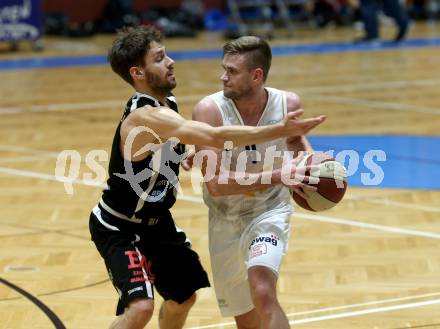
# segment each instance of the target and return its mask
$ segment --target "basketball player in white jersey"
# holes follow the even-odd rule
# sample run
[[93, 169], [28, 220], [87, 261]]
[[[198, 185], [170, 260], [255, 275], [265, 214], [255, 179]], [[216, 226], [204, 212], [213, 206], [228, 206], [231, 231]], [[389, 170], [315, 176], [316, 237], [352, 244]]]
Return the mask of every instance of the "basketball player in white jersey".
[[[274, 159], [267, 153], [275, 151], [312, 151], [311, 147], [305, 135], [277, 139], [264, 143], [253, 143], [245, 147], [237, 147], [222, 154], [230, 154], [231, 168], [227, 182], [221, 182], [219, 174], [220, 160], [217, 166], [216, 176], [204, 184], [204, 200], [209, 208], [209, 242], [214, 284], [219, 307], [223, 316], [234, 316], [239, 329], [283, 329], [290, 328], [288, 320], [277, 299], [276, 286], [282, 258], [286, 251], [289, 237], [291, 208], [289, 190], [282, 182], [280, 169], [283, 159], [279, 157]], [[223, 90], [202, 99], [196, 106], [193, 113], [193, 119], [207, 123], [213, 126], [266, 126], [280, 122], [287, 114], [300, 108], [300, 100], [296, 94], [264, 86], [271, 63], [271, 49], [267, 42], [258, 37], [246, 36], [226, 43], [223, 49], [222, 73]], [[247, 159], [245, 172], [241, 172], [247, 180], [246, 186], [237, 181], [237, 172], [244, 169], [236, 168], [243, 159]], [[316, 189], [311, 185], [295, 182], [287, 186], [303, 196], [301, 188]], [[270, 183], [264, 182], [263, 171], [271, 175]], [[202, 173], [206, 175], [207, 166], [205, 162], [202, 166]], [[206, 147], [197, 147], [201, 150], [221, 151]]]

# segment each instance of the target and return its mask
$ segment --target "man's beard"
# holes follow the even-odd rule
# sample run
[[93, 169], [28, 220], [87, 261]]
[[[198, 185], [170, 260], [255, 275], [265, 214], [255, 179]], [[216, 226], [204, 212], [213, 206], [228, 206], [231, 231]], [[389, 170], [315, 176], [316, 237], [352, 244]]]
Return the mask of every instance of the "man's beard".
[[163, 78], [157, 75], [147, 71], [146, 74], [148, 81], [148, 83], [152, 90], [156, 92], [161, 94], [166, 95], [177, 86], [175, 81], [170, 81], [166, 78]]
[[241, 88], [240, 90], [224, 89], [223, 92], [224, 96], [228, 98], [233, 100], [237, 100], [250, 94], [251, 90], [251, 88], [249, 87], [247, 88]]

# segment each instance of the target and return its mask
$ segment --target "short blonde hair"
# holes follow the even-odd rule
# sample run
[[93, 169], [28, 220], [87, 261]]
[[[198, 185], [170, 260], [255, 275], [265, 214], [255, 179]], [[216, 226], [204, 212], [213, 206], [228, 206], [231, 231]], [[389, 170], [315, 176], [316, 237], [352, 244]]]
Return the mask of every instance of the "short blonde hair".
[[227, 54], [242, 54], [246, 56], [247, 62], [249, 69], [261, 68], [263, 71], [263, 80], [266, 81], [270, 68], [271, 64], [272, 54], [270, 46], [265, 40], [259, 37], [255, 36], [244, 36], [237, 39], [229, 41], [224, 45], [223, 50], [223, 57]]

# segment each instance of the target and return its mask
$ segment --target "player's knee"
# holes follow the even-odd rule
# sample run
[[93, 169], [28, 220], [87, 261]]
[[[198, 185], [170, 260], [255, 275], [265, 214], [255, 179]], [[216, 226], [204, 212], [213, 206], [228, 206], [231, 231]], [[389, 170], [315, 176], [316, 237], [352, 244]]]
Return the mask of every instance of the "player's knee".
[[183, 303], [186, 304], [186, 307], [191, 308], [195, 303], [197, 298], [196, 293], [194, 293]]
[[261, 266], [254, 266], [249, 269], [248, 274], [251, 294], [253, 301], [257, 308], [274, 306], [277, 302], [276, 297], [276, 286], [277, 278], [275, 274], [269, 269], [265, 267]]
[[149, 299], [136, 299], [129, 303], [128, 307], [126, 311], [128, 316], [132, 317], [132, 318], [136, 319], [136, 322], [138, 322], [146, 324], [151, 318], [153, 314], [154, 308], [154, 303]]
[[168, 311], [172, 313], [185, 313], [189, 311], [194, 304], [196, 300], [196, 294], [194, 294], [191, 296], [186, 300], [182, 303], [178, 303], [172, 300], [170, 300], [166, 301], [166, 305], [167, 311]]
[[181, 304], [180, 305], [184, 310], [189, 311], [190, 308], [195, 304], [196, 300], [196, 295], [194, 292], [190, 297]]
[[269, 313], [272, 308], [277, 303], [276, 296], [274, 289], [271, 285], [266, 282], [259, 282], [253, 284], [251, 288], [253, 302], [259, 310], [260, 312], [265, 310]]

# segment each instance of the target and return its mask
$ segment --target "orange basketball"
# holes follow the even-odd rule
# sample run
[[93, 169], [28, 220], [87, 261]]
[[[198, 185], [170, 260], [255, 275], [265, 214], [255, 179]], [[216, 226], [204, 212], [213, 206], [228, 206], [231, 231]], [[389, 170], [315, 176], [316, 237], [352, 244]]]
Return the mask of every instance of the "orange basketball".
[[323, 211], [332, 208], [341, 201], [347, 189], [346, 170], [343, 165], [327, 154], [323, 153], [310, 153], [301, 160], [297, 166], [301, 166], [318, 165], [317, 169], [308, 170], [305, 176], [319, 177], [319, 182], [317, 185], [317, 191], [312, 191], [305, 189], [301, 190], [310, 198], [306, 199], [292, 191], [291, 192], [292, 197], [297, 204], [304, 209], [317, 212], [318, 211]]

